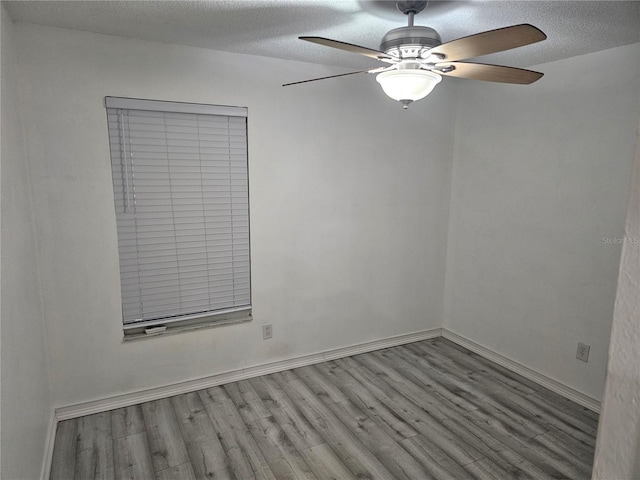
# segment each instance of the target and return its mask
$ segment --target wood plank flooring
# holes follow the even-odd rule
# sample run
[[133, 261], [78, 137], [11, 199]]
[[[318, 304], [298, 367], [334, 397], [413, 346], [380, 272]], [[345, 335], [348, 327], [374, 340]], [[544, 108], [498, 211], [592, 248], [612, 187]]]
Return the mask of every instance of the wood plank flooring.
[[51, 474], [51, 480], [120, 479], [278, 479], [456, 479], [590, 479], [598, 417], [594, 413], [447, 340], [438, 338], [268, 375], [58, 423]]

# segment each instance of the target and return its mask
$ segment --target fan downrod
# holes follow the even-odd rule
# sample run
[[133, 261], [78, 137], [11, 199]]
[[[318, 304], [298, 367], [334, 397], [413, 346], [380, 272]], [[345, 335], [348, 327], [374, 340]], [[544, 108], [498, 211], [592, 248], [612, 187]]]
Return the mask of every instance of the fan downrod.
[[414, 16], [426, 8], [429, 1], [408, 1], [398, 0], [395, 5], [402, 13], [408, 16], [408, 26], [394, 29], [386, 33], [383, 38], [380, 45], [380, 51], [384, 52], [393, 57], [399, 59], [421, 57], [423, 53], [432, 48], [441, 45], [441, 39], [437, 31], [429, 27], [423, 26], [414, 26]]

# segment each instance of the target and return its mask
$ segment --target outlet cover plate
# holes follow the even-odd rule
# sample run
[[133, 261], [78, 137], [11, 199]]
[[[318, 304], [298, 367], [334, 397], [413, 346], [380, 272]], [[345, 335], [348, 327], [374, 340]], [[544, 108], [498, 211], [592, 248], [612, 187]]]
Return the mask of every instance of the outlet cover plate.
[[263, 324], [262, 327], [263, 336], [263, 340], [270, 339], [272, 338], [273, 332], [272, 328], [272, 324]]
[[576, 354], [576, 358], [585, 362], [588, 362], [589, 353], [590, 349], [590, 346], [582, 343], [578, 343], [577, 351]]

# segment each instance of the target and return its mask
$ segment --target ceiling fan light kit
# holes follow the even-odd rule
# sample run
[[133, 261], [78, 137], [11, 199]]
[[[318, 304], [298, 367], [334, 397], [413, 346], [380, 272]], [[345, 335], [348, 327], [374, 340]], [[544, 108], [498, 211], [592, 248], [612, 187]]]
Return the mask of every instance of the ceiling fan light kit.
[[408, 17], [408, 25], [386, 32], [381, 42], [380, 49], [376, 50], [322, 37], [298, 37], [303, 40], [361, 55], [383, 62], [386, 66], [286, 84], [284, 86], [361, 73], [377, 73], [376, 80], [389, 97], [400, 102], [405, 110], [412, 102], [426, 97], [442, 79], [441, 75], [478, 80], [516, 84], [530, 84], [542, 77], [543, 73], [517, 68], [459, 61], [479, 56], [503, 51], [535, 43], [546, 39], [546, 35], [534, 26], [527, 24], [521, 24], [480, 33], [448, 42], [443, 44], [437, 31], [427, 26], [414, 26], [414, 16], [427, 6], [428, 1], [396, 1], [397, 8]]
[[410, 103], [426, 97], [441, 80], [441, 76], [428, 70], [418, 69], [394, 69], [380, 73], [376, 76], [376, 80], [381, 86], [383, 90], [389, 97], [402, 103], [404, 109], [407, 109]]

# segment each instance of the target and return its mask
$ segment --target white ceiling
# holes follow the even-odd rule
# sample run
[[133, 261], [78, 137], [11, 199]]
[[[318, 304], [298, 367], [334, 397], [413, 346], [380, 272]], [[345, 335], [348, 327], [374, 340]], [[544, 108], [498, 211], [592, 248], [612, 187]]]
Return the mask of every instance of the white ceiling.
[[[377, 49], [381, 38], [390, 29], [406, 25], [406, 17], [396, 9], [394, 1], [354, 0], [262, 0], [154, 1], [21, 1], [2, 1], [12, 20], [143, 39], [195, 46], [217, 50], [340, 66], [355, 70], [376, 66], [375, 60], [298, 40], [298, 35], [317, 35]], [[628, 44], [640, 42], [640, 1], [431, 1], [425, 10], [416, 17], [416, 25], [428, 25], [439, 32], [444, 42], [483, 31], [521, 23], [532, 23], [548, 35], [547, 41], [506, 52], [482, 57], [476, 61], [524, 67]]]

